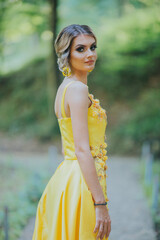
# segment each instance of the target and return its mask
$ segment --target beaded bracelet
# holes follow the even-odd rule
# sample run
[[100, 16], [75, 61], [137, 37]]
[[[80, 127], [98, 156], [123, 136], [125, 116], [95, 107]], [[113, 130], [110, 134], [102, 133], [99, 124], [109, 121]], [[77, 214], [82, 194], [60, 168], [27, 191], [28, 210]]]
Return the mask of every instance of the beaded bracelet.
[[107, 202], [103, 203], [98, 204], [94, 203], [95, 206], [100, 205], [107, 205]]

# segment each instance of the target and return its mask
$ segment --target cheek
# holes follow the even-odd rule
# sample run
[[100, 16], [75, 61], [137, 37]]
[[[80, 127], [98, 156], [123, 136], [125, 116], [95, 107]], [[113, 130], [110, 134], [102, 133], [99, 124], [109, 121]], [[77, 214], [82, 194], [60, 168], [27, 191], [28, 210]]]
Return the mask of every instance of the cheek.
[[[76, 52], [72, 54], [71, 57], [72, 61], [74, 62], [83, 62], [84, 60], [84, 55], [85, 54]], [[75, 61], [73, 61], [73, 60], [74, 60]]]

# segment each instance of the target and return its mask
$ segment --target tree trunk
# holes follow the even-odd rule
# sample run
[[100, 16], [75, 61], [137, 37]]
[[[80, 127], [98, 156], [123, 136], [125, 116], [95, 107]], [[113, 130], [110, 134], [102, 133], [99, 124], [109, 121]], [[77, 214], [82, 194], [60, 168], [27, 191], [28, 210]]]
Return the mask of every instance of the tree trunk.
[[52, 51], [53, 55], [54, 72], [55, 80], [55, 85], [57, 89], [60, 84], [61, 83], [59, 71], [57, 63], [57, 58], [56, 53], [54, 48], [54, 44], [56, 37], [58, 33], [57, 33], [58, 17], [57, 8], [58, 4], [58, 0], [49, 0], [51, 7], [51, 16], [50, 21], [51, 25], [51, 29], [53, 33]]
[[54, 99], [57, 89], [60, 84], [60, 80], [58, 72], [57, 58], [56, 53], [54, 47], [54, 43], [56, 38], [57, 30], [57, 22], [58, 24], [57, 15], [57, 6], [58, 0], [49, 0], [49, 1], [51, 8], [50, 19], [50, 24], [51, 30], [53, 34], [53, 38], [51, 44], [51, 53], [48, 59], [48, 69], [47, 84], [48, 96], [48, 100], [49, 114], [51, 118], [53, 118], [54, 110]]

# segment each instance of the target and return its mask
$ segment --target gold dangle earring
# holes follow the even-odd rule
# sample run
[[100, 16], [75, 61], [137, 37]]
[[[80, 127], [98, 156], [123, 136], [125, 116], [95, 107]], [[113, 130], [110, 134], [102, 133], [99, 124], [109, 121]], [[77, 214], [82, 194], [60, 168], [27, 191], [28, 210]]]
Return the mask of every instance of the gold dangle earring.
[[67, 76], [67, 77], [71, 76], [71, 71], [69, 67], [63, 67], [63, 71], [62, 72], [63, 76]]
[[88, 72], [92, 72], [92, 69], [88, 71]]

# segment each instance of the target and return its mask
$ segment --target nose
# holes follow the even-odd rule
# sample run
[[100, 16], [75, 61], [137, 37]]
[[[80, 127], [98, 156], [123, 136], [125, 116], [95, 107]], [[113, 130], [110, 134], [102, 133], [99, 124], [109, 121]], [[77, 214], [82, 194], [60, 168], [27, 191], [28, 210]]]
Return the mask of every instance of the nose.
[[87, 51], [87, 57], [92, 56], [94, 55], [93, 51], [89, 48]]

